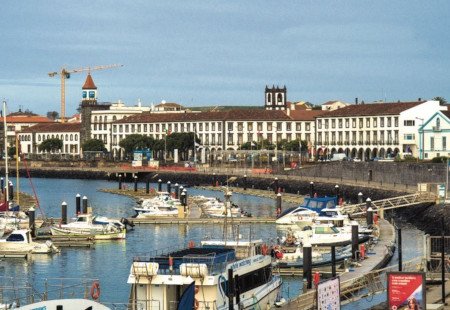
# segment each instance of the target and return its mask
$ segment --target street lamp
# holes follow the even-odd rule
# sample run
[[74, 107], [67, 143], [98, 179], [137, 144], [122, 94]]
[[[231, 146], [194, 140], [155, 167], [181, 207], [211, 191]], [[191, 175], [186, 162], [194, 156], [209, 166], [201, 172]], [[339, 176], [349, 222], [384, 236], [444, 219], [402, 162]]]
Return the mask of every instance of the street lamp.
[[[422, 132], [421, 139], [421, 150], [420, 148], [421, 158], [423, 161], [424, 157], [424, 133], [423, 126], [424, 120], [423, 118], [415, 117], [416, 119], [421, 121]], [[419, 132], [420, 134], [420, 131]]]

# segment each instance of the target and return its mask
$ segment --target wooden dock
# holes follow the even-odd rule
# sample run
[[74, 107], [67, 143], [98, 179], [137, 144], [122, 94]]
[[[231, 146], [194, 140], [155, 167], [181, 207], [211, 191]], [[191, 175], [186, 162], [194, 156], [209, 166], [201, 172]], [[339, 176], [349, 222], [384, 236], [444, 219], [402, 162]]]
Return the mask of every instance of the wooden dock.
[[[165, 217], [163, 218], [129, 218], [128, 220], [132, 221], [136, 224], [176, 224], [180, 225], [199, 224], [223, 224], [225, 218], [174, 218], [176, 217], [169, 218]], [[244, 224], [271, 224], [275, 223], [276, 218], [272, 217], [244, 217], [240, 218], [228, 218], [228, 222], [241, 225]]]
[[95, 245], [95, 241], [93, 236], [77, 236], [52, 235], [51, 240], [55, 246], [60, 247], [92, 247]]

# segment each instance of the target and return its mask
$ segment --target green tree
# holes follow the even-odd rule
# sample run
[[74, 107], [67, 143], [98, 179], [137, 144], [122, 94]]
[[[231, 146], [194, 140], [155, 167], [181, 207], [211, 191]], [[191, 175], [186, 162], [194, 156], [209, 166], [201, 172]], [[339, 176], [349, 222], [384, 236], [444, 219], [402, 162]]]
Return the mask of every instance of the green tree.
[[99, 139], [88, 139], [90, 140], [86, 140], [82, 145], [82, 146], [83, 151], [94, 152], [92, 151], [101, 152], [105, 152], [106, 150], [105, 146], [103, 141]]
[[44, 152], [54, 152], [58, 150], [61, 150], [63, 146], [63, 141], [57, 138], [51, 138], [43, 141], [39, 146], [39, 151]]
[[124, 149], [127, 154], [131, 154], [134, 150], [151, 149], [154, 150], [155, 141], [152, 137], [143, 135], [135, 134], [133, 134], [128, 136], [124, 139], [120, 141], [119, 146]]
[[48, 112], [47, 113], [47, 118], [52, 119], [50, 120], [55, 120], [59, 117], [59, 113], [56, 111], [50, 111]]
[[8, 156], [10, 157], [14, 157], [16, 154], [16, 147], [14, 146], [10, 147], [8, 149]]
[[434, 97], [433, 100], [438, 101], [439, 101], [441, 105], [447, 104], [447, 102], [445, 98], [444, 97], [436, 96], [438, 97]]
[[301, 140], [300, 142], [298, 139], [289, 141], [285, 140], [285, 139], [278, 142], [277, 145], [278, 150], [283, 150], [283, 149], [287, 151], [296, 151], [296, 152], [300, 151], [300, 144], [302, 152], [307, 150], [307, 141]]

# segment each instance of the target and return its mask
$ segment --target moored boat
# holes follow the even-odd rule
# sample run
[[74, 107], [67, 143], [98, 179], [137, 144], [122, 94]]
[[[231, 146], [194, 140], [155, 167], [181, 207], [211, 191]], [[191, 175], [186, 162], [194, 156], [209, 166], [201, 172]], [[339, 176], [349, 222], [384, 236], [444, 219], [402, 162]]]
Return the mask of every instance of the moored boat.
[[220, 310], [231, 309], [261, 309], [274, 304], [282, 283], [281, 278], [272, 274], [272, 261], [270, 256], [256, 255], [240, 260], [236, 258], [235, 250], [223, 247], [193, 247], [177, 251], [173, 251], [160, 256], [140, 257], [135, 258], [130, 269], [128, 283], [132, 285], [130, 297], [130, 309], [150, 310], [158, 304], [160, 309], [172, 309], [187, 301], [182, 297], [190, 295], [193, 299], [186, 303], [190, 306], [182, 309], [216, 309]]
[[8, 235], [4, 238], [0, 239], [0, 256], [4, 257], [25, 256], [29, 254], [49, 254], [59, 252], [59, 250], [51, 241], [47, 241], [44, 243], [40, 243], [32, 241], [31, 232], [28, 230], [22, 229], [20, 230], [15, 230]]

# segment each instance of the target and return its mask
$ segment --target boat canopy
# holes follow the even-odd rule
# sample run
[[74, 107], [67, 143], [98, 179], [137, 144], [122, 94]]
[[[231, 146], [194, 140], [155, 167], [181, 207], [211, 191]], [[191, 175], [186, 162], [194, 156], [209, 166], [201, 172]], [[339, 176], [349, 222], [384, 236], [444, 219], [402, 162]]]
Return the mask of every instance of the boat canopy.
[[337, 196], [333, 196], [331, 197], [306, 197], [305, 196], [303, 205], [301, 206], [317, 212], [319, 212], [325, 208], [335, 208], [337, 204]]

